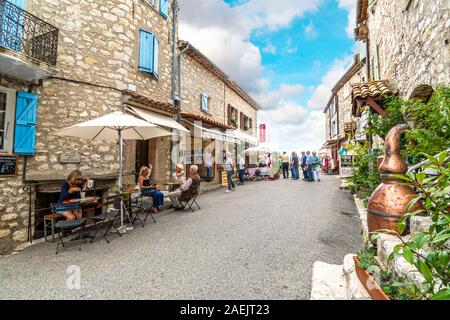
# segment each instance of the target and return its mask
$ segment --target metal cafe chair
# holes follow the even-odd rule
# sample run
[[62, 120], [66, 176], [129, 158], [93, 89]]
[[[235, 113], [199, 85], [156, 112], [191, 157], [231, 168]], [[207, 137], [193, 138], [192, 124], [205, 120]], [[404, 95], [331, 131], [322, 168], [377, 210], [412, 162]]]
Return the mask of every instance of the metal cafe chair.
[[[86, 244], [86, 237], [84, 237], [86, 223], [87, 219], [85, 218], [70, 221], [66, 220], [61, 220], [55, 223], [55, 229], [58, 235], [58, 240], [57, 244], [56, 253], [57, 255], [59, 253], [59, 249], [60, 243], [65, 248], [65, 244], [63, 238], [66, 233], [71, 233], [76, 229], [81, 228], [79, 240], [83, 240]], [[59, 204], [51, 204], [52, 212], [56, 215], [56, 209]], [[80, 242], [79, 250], [81, 251], [81, 244]], [[75, 209], [80, 208], [78, 205]]]
[[[153, 207], [153, 196], [140, 194], [137, 198], [136, 196], [136, 202], [132, 205], [134, 217], [132, 224], [134, 225], [137, 219], [140, 222], [142, 227], [144, 227], [144, 221], [145, 223], [150, 215], [154, 223], [156, 223], [156, 221], [151, 211]], [[145, 217], [143, 221], [140, 216], [141, 214], [145, 214]]]
[[181, 198], [180, 201], [182, 205], [184, 208], [188, 207], [192, 212], [193, 213], [195, 212], [194, 207], [193, 209], [194, 203], [198, 208], [200, 211], [201, 209], [196, 200], [199, 195], [200, 188], [200, 184], [196, 184], [198, 185], [192, 185], [190, 188], [190, 198], [186, 199]]
[[[105, 208], [102, 213], [98, 215], [91, 218], [96, 226], [96, 230], [91, 240], [91, 244], [94, 241], [98, 233], [100, 232], [102, 236], [109, 245], [110, 242], [107, 237], [107, 235], [113, 228], [121, 238], [121, 234], [115, 226], [116, 221], [120, 219], [120, 210], [111, 208], [109, 207], [120, 205], [122, 200], [122, 195], [115, 195], [104, 198], [102, 203], [98, 207]], [[105, 232], [101, 232], [101, 228], [106, 224], [107, 228]]]

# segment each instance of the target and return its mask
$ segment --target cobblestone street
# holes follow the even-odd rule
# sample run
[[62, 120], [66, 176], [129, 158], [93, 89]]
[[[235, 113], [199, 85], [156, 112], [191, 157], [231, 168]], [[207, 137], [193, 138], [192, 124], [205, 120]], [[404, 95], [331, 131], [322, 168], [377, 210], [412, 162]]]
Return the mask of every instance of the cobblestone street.
[[[202, 209], [192, 213], [168, 210], [156, 216], [157, 224], [148, 223], [144, 228], [137, 226], [135, 230], [120, 238], [112, 234], [110, 244], [99, 238], [92, 244], [83, 245], [79, 253], [77, 244], [70, 244], [55, 256], [56, 243], [40, 243], [18, 254], [0, 258], [0, 299], [162, 299], [309, 299], [311, 287], [311, 274], [313, 262], [317, 260], [340, 264], [344, 255], [357, 250], [361, 246], [360, 223], [351, 196], [338, 188], [340, 180], [331, 176], [325, 176], [321, 183], [309, 183], [284, 180], [249, 183], [238, 188], [236, 192], [227, 194], [221, 189], [201, 195], [198, 201]], [[66, 284], [68, 266], [79, 266], [81, 271], [81, 290], [68, 290]]]

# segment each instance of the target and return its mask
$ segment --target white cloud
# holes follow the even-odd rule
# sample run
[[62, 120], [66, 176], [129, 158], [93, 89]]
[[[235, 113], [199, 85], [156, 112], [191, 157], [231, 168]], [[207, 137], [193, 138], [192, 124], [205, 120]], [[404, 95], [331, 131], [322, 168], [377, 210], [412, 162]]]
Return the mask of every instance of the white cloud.
[[279, 108], [286, 104], [289, 100], [305, 91], [305, 87], [300, 84], [288, 85], [290, 84], [281, 84], [277, 90], [260, 93], [254, 96], [259, 102], [263, 110], [271, 110]]
[[344, 9], [348, 11], [348, 23], [346, 29], [347, 35], [351, 38], [355, 37], [354, 36], [354, 30], [356, 26], [356, 18], [357, 0], [338, 0], [339, 7]]
[[308, 108], [315, 110], [323, 110], [331, 95], [331, 91], [337, 82], [345, 73], [351, 64], [353, 60], [353, 56], [351, 55], [340, 60], [335, 60], [333, 64], [327, 73], [323, 76], [321, 80], [321, 84], [315, 87], [314, 92], [311, 98], [307, 104]]

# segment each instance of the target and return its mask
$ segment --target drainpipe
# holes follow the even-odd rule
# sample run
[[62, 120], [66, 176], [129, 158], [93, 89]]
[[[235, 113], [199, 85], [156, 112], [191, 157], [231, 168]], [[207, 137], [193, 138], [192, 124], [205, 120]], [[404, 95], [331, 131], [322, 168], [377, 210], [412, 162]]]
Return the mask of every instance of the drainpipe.
[[175, 101], [175, 94], [176, 62], [177, 36], [177, 15], [178, 5], [177, 0], [173, 0], [173, 4], [172, 7], [173, 11], [172, 32], [172, 102], [174, 105]]

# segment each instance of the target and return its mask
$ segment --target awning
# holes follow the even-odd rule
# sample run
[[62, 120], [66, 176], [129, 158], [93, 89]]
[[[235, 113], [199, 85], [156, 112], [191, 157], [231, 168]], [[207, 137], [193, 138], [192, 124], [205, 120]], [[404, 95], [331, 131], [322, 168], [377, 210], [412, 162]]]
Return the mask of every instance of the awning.
[[140, 108], [130, 106], [126, 106], [128, 110], [140, 117], [146, 121], [153, 124], [177, 130], [184, 132], [189, 133], [189, 130], [185, 128], [171, 117], [162, 115], [155, 112], [150, 111]]
[[255, 137], [245, 133], [239, 130], [236, 130], [231, 133], [238, 139], [238, 140], [249, 143], [249, 144], [256, 145], [258, 144], [258, 139]]
[[201, 135], [202, 139], [215, 139], [223, 141], [235, 143], [239, 143], [240, 141], [234, 136], [225, 133], [217, 129], [207, 129], [201, 126], [186, 120], [183, 120], [188, 123], [201, 130]]

